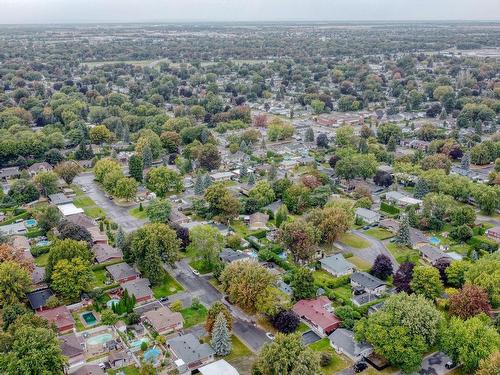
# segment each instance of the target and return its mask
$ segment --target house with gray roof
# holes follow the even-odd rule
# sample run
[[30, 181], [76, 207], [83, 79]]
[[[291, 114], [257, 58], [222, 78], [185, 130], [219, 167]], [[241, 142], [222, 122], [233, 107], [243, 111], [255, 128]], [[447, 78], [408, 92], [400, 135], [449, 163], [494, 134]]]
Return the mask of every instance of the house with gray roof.
[[356, 218], [362, 219], [364, 223], [371, 224], [378, 222], [380, 219], [380, 214], [374, 211], [364, 208], [360, 207], [356, 209], [355, 214]]
[[365, 272], [355, 272], [350, 276], [352, 291], [353, 289], [353, 295], [351, 299], [355, 305], [360, 306], [373, 301], [379, 298], [386, 290], [386, 284], [385, 282], [370, 274]]
[[140, 274], [131, 266], [127, 263], [120, 263], [107, 266], [106, 267], [107, 272], [109, 273], [115, 282], [123, 283], [127, 281], [135, 280]]
[[359, 343], [355, 341], [353, 332], [349, 330], [341, 328], [339, 328], [329, 335], [330, 344], [338, 354], [343, 354], [350, 358], [351, 360], [355, 362], [359, 361], [373, 353], [373, 347], [367, 343]]
[[236, 251], [232, 249], [228, 248], [226, 248], [221, 251], [219, 255], [219, 259], [224, 263], [227, 264], [231, 263], [235, 261], [244, 260], [248, 260], [252, 259], [249, 255], [244, 253], [240, 251]]
[[438, 248], [429, 244], [425, 244], [427, 245], [420, 246], [419, 249], [421, 255], [424, 260], [432, 265], [435, 265], [439, 260], [444, 259], [449, 259], [451, 262], [451, 258], [445, 253]]
[[201, 345], [200, 341], [192, 334], [191, 333], [181, 336], [175, 337], [167, 341], [167, 346], [172, 353], [176, 360], [180, 359], [188, 368], [191, 371], [195, 370], [205, 365], [214, 361], [215, 352], [211, 346], [205, 343]]
[[54, 194], [50, 194], [48, 197], [51, 203], [55, 205], [61, 205], [71, 203], [73, 202], [73, 198], [69, 197], [62, 193], [56, 193]]
[[351, 274], [354, 272], [355, 266], [351, 263], [346, 260], [345, 259], [342, 254], [336, 254], [320, 259], [321, 268], [328, 272], [334, 276], [337, 277]]
[[20, 172], [19, 167], [6, 167], [8, 168], [4, 168], [0, 169], [0, 179], [2, 179], [6, 180], [11, 178], [16, 177], [20, 175]]
[[121, 287], [123, 291], [127, 290], [127, 291], [130, 296], [134, 295], [136, 297], [137, 303], [145, 302], [151, 300], [153, 297], [153, 292], [150, 287], [150, 281], [144, 278], [140, 278], [134, 280], [123, 283]]

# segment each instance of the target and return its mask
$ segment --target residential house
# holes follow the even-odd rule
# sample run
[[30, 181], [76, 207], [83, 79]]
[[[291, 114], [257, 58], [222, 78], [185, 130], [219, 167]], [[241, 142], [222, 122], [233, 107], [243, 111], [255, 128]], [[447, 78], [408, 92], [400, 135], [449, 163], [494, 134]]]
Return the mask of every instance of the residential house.
[[400, 223], [397, 221], [393, 219], [382, 219], [384, 220], [380, 220], [379, 225], [380, 227], [388, 230], [395, 234], [396, 233], [398, 232], [400, 227]]
[[183, 317], [179, 312], [175, 312], [171, 311], [168, 307], [163, 306], [157, 309], [145, 312], [142, 317], [144, 321], [151, 325], [154, 330], [159, 334], [164, 334], [179, 330], [183, 328]]
[[437, 264], [439, 260], [443, 259], [447, 259], [451, 260], [451, 259], [447, 254], [443, 252], [438, 248], [429, 244], [425, 244], [425, 245], [419, 247], [419, 250], [423, 259], [427, 262], [433, 265]]
[[136, 297], [137, 303], [145, 302], [151, 300], [153, 297], [153, 293], [150, 287], [150, 280], [143, 278], [139, 278], [134, 280], [126, 282], [120, 285], [123, 291], [127, 290], [130, 296], [134, 295]]
[[201, 367], [198, 370], [201, 375], [239, 375], [238, 371], [234, 367], [224, 360], [222, 359], [217, 361]]
[[228, 172], [230, 171], [226, 172], [218, 172], [210, 174], [210, 178], [215, 182], [227, 181], [231, 180], [237, 176], [232, 172]]
[[219, 254], [219, 258], [223, 263], [227, 264], [231, 263], [235, 261], [246, 260], [251, 260], [252, 258], [247, 254], [243, 252], [234, 250], [229, 248], [224, 248]]
[[423, 232], [419, 230], [414, 228], [410, 228], [410, 242], [413, 248], [418, 248], [425, 245], [429, 243], [427, 237]]
[[365, 272], [355, 272], [350, 276], [351, 285], [354, 294], [351, 300], [355, 305], [360, 306], [372, 301], [378, 298], [385, 292], [386, 288], [386, 283], [374, 276]]
[[92, 240], [94, 244], [107, 244], [108, 242], [108, 238], [106, 234], [106, 233], [99, 231], [101, 230], [97, 227], [87, 228], [91, 236]]
[[126, 353], [127, 352], [121, 351], [111, 351], [108, 356], [108, 361], [111, 367], [114, 368], [119, 368], [124, 366], [128, 364], [132, 359], [133, 358]]
[[51, 171], [54, 169], [53, 168], [49, 163], [45, 162], [40, 162], [42, 163], [35, 163], [32, 165], [27, 169], [31, 177], [33, 177], [37, 174], [41, 172], [46, 172]]
[[100, 367], [96, 365], [87, 364], [81, 367], [80, 367], [74, 371], [70, 372], [71, 375], [106, 375], [105, 371]]
[[126, 263], [120, 263], [107, 266], [106, 267], [107, 272], [110, 274], [114, 281], [119, 283], [123, 283], [137, 279], [139, 276], [139, 274], [133, 267]]
[[63, 355], [68, 358], [68, 363], [70, 368], [81, 365], [85, 363], [84, 353], [85, 343], [84, 339], [80, 336], [77, 336], [74, 332], [66, 335], [61, 336], [58, 338]]
[[373, 347], [367, 343], [360, 343], [356, 342], [353, 332], [347, 329], [339, 328], [329, 335], [330, 344], [338, 354], [343, 354], [355, 362], [362, 360], [373, 352]]
[[[167, 346], [175, 359], [180, 359], [185, 366], [191, 371], [195, 370], [205, 365], [214, 361], [215, 352], [211, 346], [205, 343], [201, 344], [199, 340], [192, 334], [190, 333], [182, 336], [175, 337], [167, 341]], [[178, 368], [180, 363], [178, 362]]]
[[422, 200], [410, 197], [401, 193], [397, 191], [390, 191], [386, 193], [386, 200], [399, 206], [404, 207], [415, 205], [420, 207], [422, 204]]
[[368, 224], [372, 224], [377, 223], [380, 219], [380, 214], [374, 211], [364, 208], [360, 207], [355, 210], [355, 214], [356, 218], [360, 219], [364, 222]]
[[328, 272], [336, 277], [352, 274], [355, 268], [353, 264], [347, 261], [342, 254], [337, 254], [320, 259], [321, 268]]
[[43, 289], [28, 293], [26, 295], [32, 309], [36, 311], [41, 311], [45, 309], [47, 302], [47, 301], [53, 294], [52, 290], [48, 288], [44, 289]]
[[269, 215], [259, 212], [255, 212], [249, 216], [249, 228], [250, 230], [254, 230], [267, 229], [267, 224], [269, 219]]
[[57, 206], [60, 211], [65, 218], [67, 218], [73, 215], [81, 214], [85, 211], [81, 208], [76, 207], [73, 203], [65, 203], [67, 204], [62, 204]]
[[4, 168], [0, 169], [0, 179], [3, 180], [7, 180], [12, 178], [17, 177], [21, 174], [20, 173], [19, 167], [6, 167], [8, 168]]
[[34, 291], [47, 288], [47, 285], [45, 281], [45, 267], [40, 267], [36, 265], [35, 264], [32, 272], [31, 275], [32, 284], [32, 288]]
[[97, 226], [96, 222], [92, 219], [88, 217], [84, 214], [83, 213], [79, 213], [77, 214], [71, 215], [65, 218], [65, 219], [86, 229], [92, 228]]
[[331, 311], [331, 301], [325, 296], [321, 296], [311, 300], [300, 300], [293, 306], [292, 310], [307, 324], [317, 333], [321, 336], [324, 336], [330, 333], [339, 327], [341, 322]]
[[500, 241], [500, 226], [498, 226], [491, 228], [487, 229], [485, 233], [487, 237], [496, 241]]
[[69, 197], [62, 193], [56, 193], [54, 194], [50, 194], [48, 197], [50, 202], [55, 205], [57, 206], [59, 205], [68, 204], [73, 202], [73, 198], [71, 197]]
[[93, 250], [96, 262], [98, 263], [102, 263], [114, 260], [119, 260], [123, 258], [123, 254], [121, 250], [117, 248], [111, 246], [107, 244], [99, 243], [93, 246]]
[[59, 333], [63, 333], [68, 332], [73, 330], [75, 326], [75, 322], [69, 310], [66, 306], [61, 306], [51, 309], [46, 309], [41, 311], [37, 311], [36, 314], [44, 318], [50, 322], [55, 324], [59, 332]]

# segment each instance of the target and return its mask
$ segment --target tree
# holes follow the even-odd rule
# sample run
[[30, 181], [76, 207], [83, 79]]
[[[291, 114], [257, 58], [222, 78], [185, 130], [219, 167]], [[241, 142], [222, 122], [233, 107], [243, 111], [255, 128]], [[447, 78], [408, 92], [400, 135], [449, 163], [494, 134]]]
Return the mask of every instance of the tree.
[[94, 174], [97, 181], [104, 184], [105, 175], [106, 176], [112, 173], [122, 172], [121, 166], [118, 161], [110, 158], [103, 158], [96, 162], [94, 169]]
[[[149, 129], [143, 129], [139, 132], [140, 136], [136, 143], [135, 152], [142, 157], [144, 161], [144, 156], [145, 152], [149, 148], [151, 152], [151, 161], [159, 158], [161, 154], [162, 148], [162, 144], [160, 138], [153, 130]], [[145, 167], [149, 167], [145, 162], [144, 165]]]
[[246, 310], [255, 311], [257, 299], [262, 293], [266, 293], [268, 288], [274, 285], [276, 281], [276, 277], [272, 274], [264, 267], [257, 263], [252, 261], [246, 261], [244, 262], [234, 262], [227, 265], [221, 273], [220, 280], [222, 287], [230, 302], [238, 305]]
[[413, 277], [410, 285], [412, 290], [418, 295], [421, 295], [431, 300], [435, 300], [437, 298], [442, 294], [443, 290], [443, 286], [442, 282], [440, 278], [439, 272], [436, 268], [429, 266], [419, 266], [414, 268], [413, 273]]
[[459, 225], [461, 226], [454, 227], [450, 232], [450, 237], [455, 240], [461, 242], [465, 242], [469, 240], [473, 236], [473, 232], [471, 228], [467, 225]]
[[188, 248], [191, 251], [195, 254], [196, 258], [200, 259], [205, 268], [211, 270], [214, 265], [219, 261], [219, 255], [224, 247], [224, 239], [223, 237], [217, 228], [207, 225], [198, 225], [190, 230], [190, 238], [191, 242]]
[[176, 300], [170, 304], [169, 307], [172, 311], [177, 312], [181, 311], [183, 309], [183, 305], [182, 300]]
[[407, 262], [401, 264], [399, 268], [394, 275], [393, 282], [396, 287], [397, 292], [401, 292], [410, 293], [411, 289], [410, 285], [413, 275], [413, 270], [415, 266], [413, 263]]
[[55, 265], [51, 277], [51, 285], [54, 290], [62, 295], [66, 299], [70, 301], [74, 301], [78, 299], [81, 292], [88, 290], [93, 280], [93, 274], [89, 262], [79, 257], [76, 257], [69, 260], [67, 259], [60, 259]]
[[315, 138], [313, 129], [310, 127], [308, 127], [305, 132], [304, 138], [306, 142], [314, 142], [314, 140]]
[[496, 351], [491, 354], [488, 358], [485, 358], [480, 361], [479, 367], [475, 373], [475, 375], [495, 375], [500, 373], [500, 351]]
[[118, 249], [122, 249], [123, 250], [125, 244], [126, 238], [125, 239], [125, 234], [121, 226], [119, 226], [115, 237], [115, 245]]
[[382, 309], [363, 318], [355, 325], [355, 336], [357, 341], [370, 343], [374, 348], [374, 352], [384, 357], [394, 366], [398, 367], [405, 373], [411, 373], [419, 369], [424, 355], [437, 341], [440, 327], [443, 323], [443, 319], [439, 311], [433, 306], [432, 302], [421, 296], [400, 293], [391, 296], [386, 300]]
[[22, 178], [14, 181], [12, 184], [8, 193], [9, 198], [14, 202], [19, 205], [23, 205], [23, 204], [32, 202], [38, 199], [40, 194], [36, 186], [30, 181]]
[[316, 141], [316, 143], [318, 147], [327, 148], [329, 143], [327, 135], [324, 133], [320, 133], [317, 138]]
[[204, 168], [209, 171], [219, 168], [221, 162], [221, 158], [220, 153], [216, 145], [209, 143], [204, 145], [201, 149], [198, 159], [200, 167]]
[[49, 252], [46, 268], [46, 277], [50, 280], [55, 265], [61, 260], [65, 259], [70, 260], [74, 258], [78, 257], [91, 263], [93, 256], [89, 248], [87, 243], [83, 241], [78, 241], [71, 239], [65, 239], [63, 240], [57, 240], [52, 243]]
[[361, 319], [361, 314], [353, 307], [349, 305], [343, 305], [345, 306], [340, 306], [335, 309], [335, 314], [341, 321], [341, 327], [347, 329], [352, 330], [359, 319]]
[[20, 265], [12, 261], [6, 261], [0, 264], [0, 304], [3, 306], [9, 305], [23, 300], [26, 294], [29, 290], [31, 286], [31, 279], [30, 275], [26, 269], [21, 267]]
[[312, 272], [308, 269], [304, 267], [298, 267], [292, 275], [292, 279], [290, 285], [293, 291], [293, 296], [295, 300], [308, 299], [313, 299], [316, 295], [316, 289]]
[[275, 116], [268, 124], [267, 131], [267, 136], [270, 141], [274, 141], [283, 140], [289, 138], [293, 135], [294, 131], [293, 125]]
[[148, 217], [151, 222], [155, 222], [166, 223], [169, 219], [172, 208], [170, 202], [166, 199], [155, 198], [150, 202], [146, 208], [146, 213]]
[[15, 322], [17, 318], [28, 313], [27, 308], [22, 304], [16, 301], [15, 303], [4, 306], [2, 310], [2, 314], [3, 330], [6, 332], [10, 325]]
[[230, 335], [225, 316], [221, 311], [218, 315], [215, 321], [212, 332], [211, 346], [213, 347], [217, 355], [224, 356], [230, 353], [232, 348]]
[[452, 317], [447, 327], [443, 328], [440, 346], [441, 350], [451, 357], [454, 362], [461, 364], [464, 371], [471, 374], [479, 365], [480, 361], [487, 358], [500, 347], [500, 335], [489, 322], [490, 318], [482, 314], [464, 321], [456, 317]]
[[161, 167], [152, 168], [148, 173], [146, 177], [146, 185], [151, 191], [155, 192], [158, 197], [163, 198], [165, 197], [167, 193], [174, 191], [174, 192], [178, 192], [182, 190], [182, 184], [181, 177], [178, 172], [175, 171], [164, 166], [159, 166]]
[[160, 137], [163, 146], [167, 151], [169, 153], [173, 153], [177, 152], [181, 142], [181, 138], [180, 138], [179, 134], [173, 131], [166, 131], [161, 134]]
[[16, 263], [26, 270], [31, 273], [34, 267], [32, 260], [26, 257], [23, 249], [19, 248], [15, 248], [7, 243], [0, 243], [0, 263], [11, 261]]
[[274, 341], [265, 345], [261, 350], [255, 363], [254, 362], [253, 373], [264, 375], [311, 375], [319, 373], [319, 355], [313, 350], [302, 343], [300, 334], [292, 334], [286, 335], [278, 333]]
[[142, 150], [142, 162], [143, 168], [149, 168], [152, 166], [153, 160], [153, 155], [151, 149], [152, 148], [148, 145], [145, 145]]
[[58, 185], [58, 176], [54, 172], [48, 171], [43, 171], [36, 174], [34, 178], [34, 181], [38, 188], [41, 194], [46, 197], [51, 194], [57, 193]]
[[140, 183], [143, 179], [143, 170], [144, 168], [142, 158], [135, 154], [130, 157], [128, 162], [129, 172], [130, 176]]
[[465, 275], [471, 264], [467, 261], [460, 260], [456, 261], [452, 261], [449, 267], [446, 268], [445, 272], [448, 284], [456, 288], [462, 287], [465, 281]]
[[319, 234], [318, 230], [304, 220], [299, 218], [291, 222], [287, 222], [282, 225], [279, 231], [279, 238], [284, 247], [292, 254], [295, 262], [304, 262], [310, 260], [316, 251], [316, 245], [319, 239]]
[[80, 165], [74, 161], [65, 161], [56, 165], [54, 170], [60, 178], [64, 180], [67, 185], [71, 184], [76, 176], [83, 170]]
[[255, 176], [253, 172], [250, 172], [248, 178], [247, 184], [250, 186], [251, 186], [255, 185]]
[[376, 258], [370, 273], [376, 277], [382, 280], [386, 280], [390, 276], [393, 274], [393, 268], [391, 259], [387, 255], [379, 254]]
[[117, 198], [121, 198], [127, 201], [131, 201], [136, 196], [138, 188], [138, 182], [132, 178], [124, 177], [119, 179], [118, 179], [115, 185], [114, 190], [114, 194]]
[[64, 160], [64, 156], [58, 149], [52, 148], [54, 149], [51, 149], [45, 153], [45, 161], [46, 161], [53, 166], [54, 166], [63, 161]]
[[60, 344], [53, 330], [42, 327], [34, 327], [27, 325], [22, 325], [12, 334], [7, 346], [3, 350], [2, 357], [0, 361], [0, 372], [9, 375], [34, 374], [47, 374], [62, 375], [67, 364], [67, 360], [61, 351]]
[[489, 314], [491, 310], [491, 306], [489, 302], [487, 293], [481, 288], [471, 284], [465, 284], [462, 288], [459, 293], [449, 296], [449, 307], [450, 313], [463, 319], [467, 319], [481, 313]]
[[62, 216], [58, 208], [54, 206], [50, 205], [44, 208], [38, 213], [37, 217], [38, 227], [45, 233], [57, 226], [60, 222]]
[[231, 313], [227, 307], [222, 301], [217, 301], [212, 304], [208, 310], [205, 325], [205, 329], [208, 334], [211, 335], [216, 319], [221, 312], [224, 316], [226, 321], [226, 325], [229, 330], [231, 330], [232, 324], [232, 317]]
[[288, 214], [288, 210], [286, 206], [282, 204], [278, 209], [275, 216], [275, 223], [277, 228], [280, 228], [281, 224], [287, 221]]
[[113, 133], [104, 125], [99, 125], [90, 129], [89, 136], [90, 134], [90, 140], [95, 144], [109, 143], [112, 141], [113, 137]]
[[234, 197], [224, 185], [224, 184], [219, 182], [211, 185], [206, 189], [204, 196], [205, 201], [208, 203], [210, 213], [217, 219], [223, 222], [227, 222], [238, 215], [241, 209], [241, 205], [238, 199]]
[[415, 192], [414, 194], [415, 198], [420, 199], [424, 197], [428, 192], [429, 194], [429, 187], [427, 183], [424, 179], [420, 178], [417, 181], [416, 185], [415, 183]]
[[472, 195], [475, 200], [481, 209], [485, 214], [490, 215], [500, 206], [500, 189], [496, 186], [488, 186], [484, 184], [476, 184], [472, 190]]
[[399, 243], [407, 246], [411, 245], [410, 232], [410, 227], [409, 222], [408, 215], [402, 215], [402, 217], [399, 230], [396, 237], [396, 241]]
[[78, 224], [72, 222], [68, 220], [64, 219], [59, 224], [57, 228], [59, 235], [60, 239], [71, 239], [77, 241], [84, 241], [91, 246], [93, 245], [92, 237], [89, 231], [84, 227]]
[[278, 331], [283, 333], [288, 334], [292, 333], [296, 331], [300, 323], [300, 318], [296, 313], [291, 310], [282, 310], [272, 318], [272, 324]]
[[199, 196], [203, 195], [205, 188], [203, 181], [203, 177], [200, 175], [198, 175], [195, 181], [194, 188], [194, 190], [195, 194]]
[[248, 197], [254, 199], [257, 201], [260, 208], [267, 205], [271, 203], [275, 200], [275, 195], [274, 191], [271, 186], [267, 180], [260, 180], [250, 191]]
[[151, 223], [145, 225], [132, 233], [131, 252], [132, 258], [136, 261], [139, 267], [146, 277], [154, 284], [162, 280], [164, 272], [162, 265], [163, 261], [171, 265], [178, 259], [180, 241], [177, 237], [175, 231], [163, 223]]
[[116, 324], [119, 319], [117, 315], [111, 310], [107, 309], [105, 309], [101, 314], [101, 323], [104, 325], [108, 325], [112, 326], [112, 325]]
[[400, 127], [398, 125], [394, 124], [383, 124], [378, 127], [377, 132], [377, 137], [380, 143], [384, 144], [388, 144], [389, 141], [392, 136], [397, 144], [400, 142], [402, 137], [402, 131]]
[[465, 282], [473, 284], [483, 288], [488, 294], [491, 304], [495, 307], [500, 306], [500, 272], [497, 271], [500, 269], [500, 253], [496, 253], [484, 256], [477, 261], [471, 264], [469, 268], [465, 273]]

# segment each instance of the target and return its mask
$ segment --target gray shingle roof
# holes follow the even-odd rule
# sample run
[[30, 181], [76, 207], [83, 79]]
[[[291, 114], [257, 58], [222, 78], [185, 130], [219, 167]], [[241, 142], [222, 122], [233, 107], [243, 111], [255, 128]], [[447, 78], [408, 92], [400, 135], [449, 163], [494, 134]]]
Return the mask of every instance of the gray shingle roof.
[[351, 356], [351, 357], [355, 357], [368, 350], [371, 350], [371, 345], [364, 343], [359, 343], [355, 341], [353, 332], [342, 328], [339, 328], [332, 333], [329, 337], [330, 341], [335, 345], [343, 349], [345, 353]]
[[365, 272], [354, 272], [351, 276], [351, 281], [355, 282], [356, 283], [365, 288], [372, 289], [373, 289], [381, 285], [387, 284], [383, 281], [372, 275]]
[[181, 359], [188, 365], [192, 363], [196, 362], [207, 357], [215, 355], [215, 351], [207, 344], [200, 344], [199, 340], [192, 334], [188, 334], [173, 338], [166, 342], [173, 351], [177, 357]]
[[337, 273], [345, 273], [352, 269], [354, 269], [354, 267], [350, 262], [346, 261], [342, 254], [334, 254], [336, 255], [329, 256], [324, 258], [320, 260], [320, 262], [323, 266], [327, 267]]

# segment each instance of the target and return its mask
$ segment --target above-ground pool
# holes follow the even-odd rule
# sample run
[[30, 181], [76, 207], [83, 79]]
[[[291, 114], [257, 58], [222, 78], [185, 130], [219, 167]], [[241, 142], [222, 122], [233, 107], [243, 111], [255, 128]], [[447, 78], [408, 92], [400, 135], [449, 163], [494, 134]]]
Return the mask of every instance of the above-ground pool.
[[26, 227], [35, 227], [37, 225], [37, 221], [34, 219], [27, 219], [29, 220], [25, 220], [24, 223]]
[[161, 352], [158, 348], [154, 347], [144, 352], [144, 360], [147, 361], [154, 363], [156, 363], [158, 360], [159, 355], [160, 357]]
[[120, 299], [112, 299], [108, 301], [107, 300], [106, 306], [107, 304], [107, 307], [111, 309], [114, 304], [118, 304], [120, 301]]
[[439, 238], [438, 238], [434, 236], [433, 236], [429, 238], [429, 242], [434, 245], [438, 245], [440, 242]]
[[37, 241], [36, 246], [48, 246], [50, 243], [50, 241], [46, 240], [42, 240], [38, 242]]
[[149, 341], [150, 340], [146, 337], [144, 337], [138, 340], [133, 341], [130, 343], [131, 347], [135, 348], [136, 347], [140, 347], [143, 342], [148, 343]]
[[108, 333], [104, 333], [90, 338], [87, 341], [87, 345], [103, 345], [107, 342], [113, 339], [113, 337], [112, 335]]
[[92, 312], [86, 312], [81, 315], [87, 325], [93, 325], [97, 323], [97, 320], [95, 316]]

